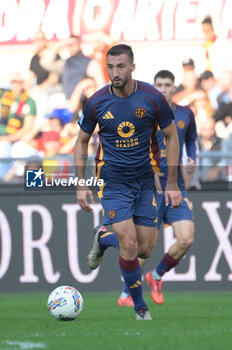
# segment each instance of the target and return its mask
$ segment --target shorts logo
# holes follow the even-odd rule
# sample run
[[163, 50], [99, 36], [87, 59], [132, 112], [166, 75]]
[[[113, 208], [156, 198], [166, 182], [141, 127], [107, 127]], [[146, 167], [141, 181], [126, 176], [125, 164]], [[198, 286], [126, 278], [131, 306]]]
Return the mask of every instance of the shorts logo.
[[43, 175], [44, 173], [41, 168], [38, 170], [27, 170], [26, 173], [26, 187], [43, 187], [44, 183]]
[[179, 120], [181, 121], [178, 121], [177, 125], [179, 129], [184, 129], [185, 125], [185, 122], [183, 120]]
[[134, 134], [135, 130], [135, 128], [133, 124], [128, 121], [124, 121], [126, 122], [123, 122], [118, 126], [117, 131], [120, 136], [124, 138], [126, 138], [130, 137]]
[[144, 108], [140, 107], [136, 109], [135, 113], [138, 118], [143, 118], [145, 116], [146, 112], [146, 110]]
[[108, 217], [112, 219], [114, 219], [116, 215], [116, 212], [114, 210], [110, 210], [108, 213]]

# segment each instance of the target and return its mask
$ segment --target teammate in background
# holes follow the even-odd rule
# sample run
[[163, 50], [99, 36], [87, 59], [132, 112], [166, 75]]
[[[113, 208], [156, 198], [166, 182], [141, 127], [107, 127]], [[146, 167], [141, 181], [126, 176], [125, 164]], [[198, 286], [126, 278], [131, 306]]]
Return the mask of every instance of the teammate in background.
[[[154, 85], [165, 97], [173, 111], [175, 118], [175, 122], [178, 133], [180, 147], [179, 156], [178, 179], [178, 185], [181, 190], [183, 199], [181, 205], [176, 208], [172, 208], [171, 203], [166, 206], [164, 191], [167, 181], [167, 172], [168, 168], [166, 154], [165, 140], [160, 129], [158, 131], [156, 137], [159, 144], [160, 152], [160, 174], [156, 174], [156, 185], [157, 189], [156, 198], [158, 214], [158, 229], [163, 221], [165, 224], [172, 225], [176, 239], [176, 242], [172, 245], [154, 270], [147, 273], [145, 278], [152, 289], [151, 294], [152, 299], [158, 304], [163, 304], [162, 283], [161, 278], [165, 272], [176, 266], [180, 260], [186, 253], [193, 242], [194, 236], [193, 212], [185, 190], [183, 174], [181, 161], [182, 157], [182, 150], [185, 142], [188, 159], [188, 163], [186, 168], [187, 176], [191, 176], [195, 166], [196, 150], [196, 127], [193, 113], [189, 108], [176, 105], [172, 101], [172, 97], [175, 91], [174, 83], [175, 79], [174, 75], [170, 71], [164, 70], [160, 70], [156, 75], [154, 79]], [[95, 229], [95, 241], [89, 257], [89, 264], [90, 268], [97, 268], [102, 261], [104, 251], [110, 246], [119, 247], [116, 236], [113, 232], [109, 232], [103, 225]], [[133, 306], [133, 302], [126, 284], [118, 300], [118, 306]], [[145, 260], [140, 258], [140, 263], [143, 268]]]
[[[167, 184], [165, 191], [166, 204], [170, 200], [174, 208], [181, 204], [182, 198], [180, 191], [177, 185], [177, 167], [179, 152], [178, 137], [174, 123], [172, 110], [162, 95], [153, 87], [146, 83], [133, 80], [132, 73], [135, 69], [133, 53], [130, 46], [120, 44], [112, 47], [107, 53], [107, 69], [112, 85], [108, 85], [96, 92], [88, 101], [83, 111], [83, 115], [79, 123], [81, 128], [75, 145], [74, 158], [77, 178], [84, 178], [86, 164], [88, 156], [88, 142], [98, 122], [100, 135], [99, 150], [96, 155], [97, 171], [97, 176], [104, 180], [104, 185], [99, 190], [98, 194], [103, 207], [103, 225], [111, 224], [119, 242], [120, 248], [119, 264], [122, 275], [133, 300], [137, 320], [152, 320], [148, 308], [143, 298], [141, 277], [142, 279], [141, 269], [138, 258], [148, 258], [152, 252], [157, 234], [156, 204], [154, 197], [154, 176], [152, 165], [156, 166], [151, 145], [151, 139], [155, 137], [157, 123], [164, 134], [167, 147], [167, 161], [169, 165], [169, 170]], [[94, 204], [93, 194], [87, 186], [77, 186], [77, 200], [82, 209], [88, 212], [92, 211], [88, 199]], [[95, 234], [96, 242], [98, 237]]]
[[162, 276], [171, 269], [175, 267], [186, 253], [194, 241], [194, 227], [192, 207], [188, 198], [184, 183], [182, 160], [183, 145], [185, 143], [188, 160], [186, 168], [187, 176], [191, 176], [194, 169], [196, 158], [196, 146], [197, 138], [196, 127], [193, 113], [189, 108], [180, 106], [172, 102], [172, 97], [175, 91], [175, 77], [169, 70], [161, 70], [154, 76], [154, 85], [165, 97], [170, 106], [173, 111], [175, 117], [174, 121], [177, 129], [179, 141], [179, 156], [178, 179], [178, 185], [181, 190], [183, 199], [181, 205], [177, 208], [171, 208], [170, 204], [166, 207], [163, 193], [167, 179], [167, 165], [165, 141], [159, 129], [157, 135], [160, 151], [160, 176], [156, 175], [161, 185], [160, 190], [156, 197], [158, 213], [158, 230], [162, 222], [172, 226], [175, 235], [176, 241], [168, 250], [154, 270], [149, 272], [145, 275], [145, 279], [151, 287], [151, 296], [154, 302], [158, 304], [163, 304], [162, 284], [163, 286]]

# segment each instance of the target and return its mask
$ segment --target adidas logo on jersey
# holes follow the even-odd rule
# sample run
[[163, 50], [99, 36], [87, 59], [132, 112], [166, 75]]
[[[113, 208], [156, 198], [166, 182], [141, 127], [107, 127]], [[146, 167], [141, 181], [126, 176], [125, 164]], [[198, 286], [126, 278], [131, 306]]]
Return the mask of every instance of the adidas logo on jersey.
[[104, 115], [103, 119], [114, 119], [114, 117], [110, 111], [109, 111]]

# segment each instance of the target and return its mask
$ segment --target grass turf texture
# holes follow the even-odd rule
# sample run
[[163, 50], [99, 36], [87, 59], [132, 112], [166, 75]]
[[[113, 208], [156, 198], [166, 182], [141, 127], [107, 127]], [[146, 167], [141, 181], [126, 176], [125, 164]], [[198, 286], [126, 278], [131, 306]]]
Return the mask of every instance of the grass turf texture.
[[3, 293], [0, 297], [0, 350], [35, 349], [62, 350], [66, 349], [101, 350], [117, 350], [138, 349], [147, 350], [154, 349], [165, 350], [169, 349], [182, 350], [227, 350], [232, 348], [232, 302], [231, 293], [225, 292], [213, 293], [165, 293], [165, 303], [161, 306], [154, 304], [146, 292], [145, 295], [153, 321], [136, 321], [133, 308], [121, 308], [117, 306], [118, 293], [96, 294], [84, 294], [84, 309], [79, 317], [74, 321], [68, 322], [58, 321], [51, 317], [46, 306], [47, 298], [49, 293], [39, 293], [7, 295]]

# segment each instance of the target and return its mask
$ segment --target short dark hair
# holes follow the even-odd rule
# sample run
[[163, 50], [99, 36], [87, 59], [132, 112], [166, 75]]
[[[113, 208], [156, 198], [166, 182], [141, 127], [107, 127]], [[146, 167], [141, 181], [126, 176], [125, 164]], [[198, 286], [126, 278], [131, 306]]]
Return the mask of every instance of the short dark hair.
[[78, 35], [72, 34], [68, 37], [70, 38], [77, 39], [75, 40], [80, 41], [80, 37]]
[[208, 70], [205, 70], [204, 72], [200, 74], [199, 81], [199, 83], [200, 85], [203, 80], [207, 80], [211, 78], [214, 78], [214, 76], [212, 72]]
[[125, 44], [119, 44], [114, 46], [109, 49], [106, 55], [107, 56], [111, 55], [112, 56], [118, 56], [122, 54], [126, 54], [129, 58], [132, 64], [134, 61], [134, 55], [131, 47]]
[[190, 69], [190, 67], [195, 68], [195, 64], [193, 59], [191, 58], [187, 58], [182, 61], [182, 66], [184, 67], [188, 66]]
[[210, 16], [205, 16], [201, 22], [201, 24], [209, 24], [213, 25], [212, 17]]
[[154, 77], [154, 84], [156, 80], [156, 79], [161, 78], [170, 78], [173, 82], [174, 84], [175, 80], [175, 77], [173, 73], [171, 71], [167, 70], [161, 70], [159, 71], [158, 71]]

